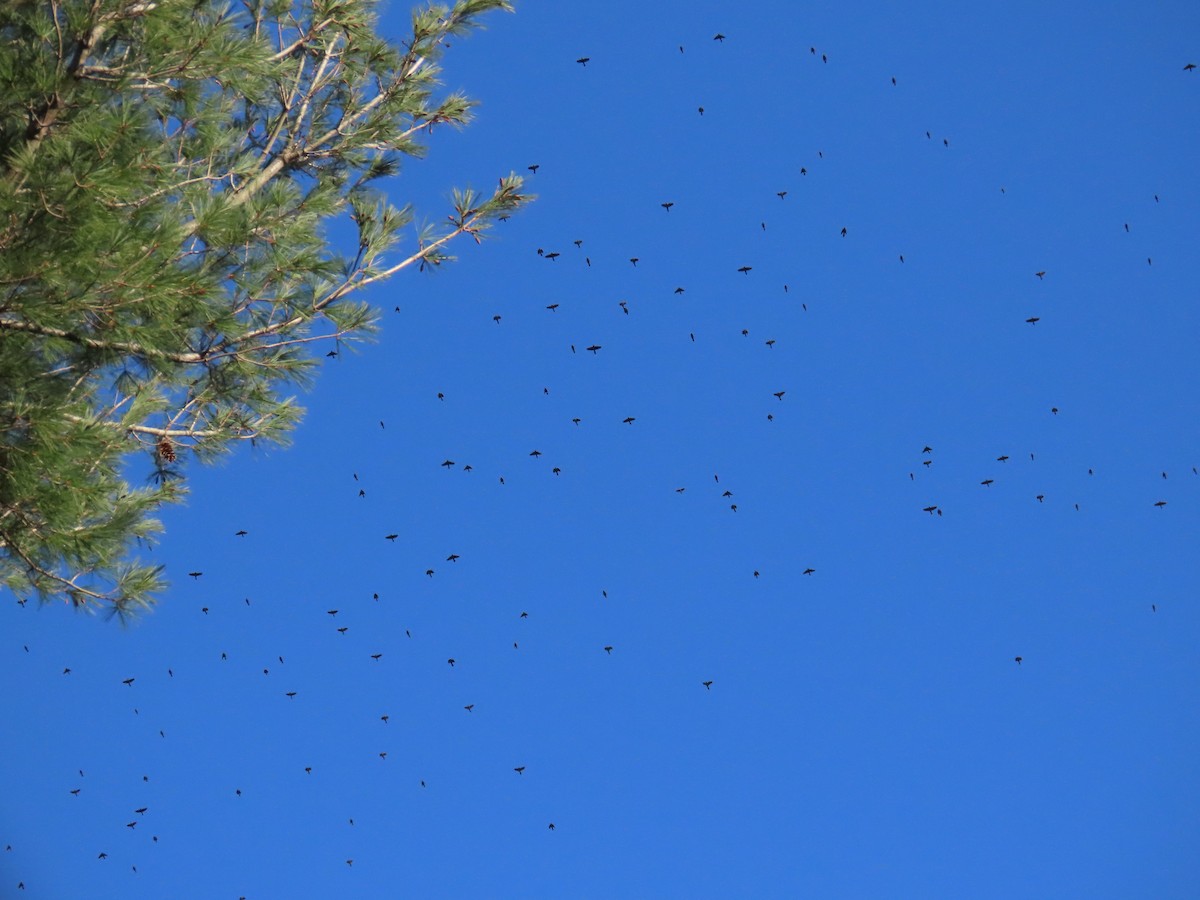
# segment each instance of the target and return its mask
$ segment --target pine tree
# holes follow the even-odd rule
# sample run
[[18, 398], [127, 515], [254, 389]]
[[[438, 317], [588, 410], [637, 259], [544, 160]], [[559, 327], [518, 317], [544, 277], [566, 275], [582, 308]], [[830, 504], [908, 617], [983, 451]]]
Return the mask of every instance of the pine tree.
[[[415, 264], [422, 269], [448, 261], [447, 244], [463, 234], [478, 240], [491, 224], [527, 202], [520, 177], [508, 175], [490, 195], [456, 189], [446, 226], [420, 230], [414, 247], [398, 250], [414, 212], [391, 204], [378, 187], [437, 125], [467, 123], [473, 103], [458, 92], [435, 98], [439, 59], [448, 39], [477, 27], [481, 14], [511, 7], [507, 0], [462, 0], [413, 12], [411, 38], [394, 47], [377, 35], [373, 0], [13, 0], [0, 4], [0, 578], [20, 598], [61, 599], [81, 608], [125, 615], [151, 604], [166, 585], [162, 571], [137, 559], [137, 546], [161, 528], [154, 511], [185, 495], [184, 462], [213, 459], [242, 441], [283, 443], [302, 412], [288, 392], [309, 386], [316, 364], [313, 343], [370, 338], [378, 323], [375, 309], [352, 295]], [[340, 216], [353, 222], [359, 239], [351, 257], [326, 242], [326, 227]]]

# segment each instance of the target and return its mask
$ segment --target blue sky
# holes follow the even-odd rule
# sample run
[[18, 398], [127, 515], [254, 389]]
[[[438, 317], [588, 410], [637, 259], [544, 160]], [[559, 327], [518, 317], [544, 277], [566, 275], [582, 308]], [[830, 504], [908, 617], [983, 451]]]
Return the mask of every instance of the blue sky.
[[[0, 602], [0, 674], [8, 688], [0, 735], [9, 757], [0, 788], [0, 895], [53, 898], [506, 897], [1195, 897], [1198, 891], [1200, 658], [1195, 551], [1200, 535], [1197, 332], [1200, 99], [1200, 9], [1191, 4], [1036, 4], [551, 3], [528, 0], [449, 50], [443, 82], [481, 100], [473, 125], [434, 134], [427, 160], [407, 162], [392, 196], [439, 220], [452, 186], [487, 188], [514, 169], [539, 200], [437, 273], [406, 272], [369, 296], [386, 312], [381, 340], [325, 364], [292, 448], [250, 451], [190, 473], [192, 493], [152, 552], [174, 581], [156, 611], [129, 628], [62, 609]], [[400, 36], [409, 6], [390, 4], [384, 27]]]

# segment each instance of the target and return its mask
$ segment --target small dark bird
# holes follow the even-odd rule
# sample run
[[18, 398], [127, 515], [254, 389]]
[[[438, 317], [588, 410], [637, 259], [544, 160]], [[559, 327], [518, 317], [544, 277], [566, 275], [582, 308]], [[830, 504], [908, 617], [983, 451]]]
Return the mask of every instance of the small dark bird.
[[707, 681], [703, 681], [701, 685], [705, 686], [706, 690], [710, 690], [713, 683], [712, 679]]
[[804, 570], [802, 574], [806, 575], [810, 575], [814, 573], [816, 569], [809, 567]]
[[737, 269], [738, 273], [747, 274], [752, 270], [752, 266], [742, 266]]
[[606, 653], [606, 654], [611, 655], [613, 648], [612, 646], [606, 646], [603, 648]]
[[785, 198], [788, 192], [786, 191], [779, 191], [781, 192], [777, 192], [777, 195], [781, 200]]
[[385, 539], [394, 542], [398, 538], [398, 534], [394, 533], [385, 535]]
[[1040, 271], [1035, 273], [1036, 277], [1037, 277], [1041, 280], [1042, 278], [1043, 280], [1046, 273], [1045, 271]]
[[725, 39], [725, 35], [719, 33], [714, 36], [713, 40], [720, 42], [723, 42]]
[[62, 673], [63, 675], [70, 674], [71, 670], [68, 666], [66, 669], [65, 667]]
[[371, 654], [371, 658], [374, 660], [378, 661], [382, 657], [382, 653], [374, 653], [376, 654]]
[[776, 342], [774, 339], [770, 339], [764, 342], [767, 347], [772, 348]]
[[1188, 63], [1183, 68], [1184, 71], [1190, 71], [1194, 70], [1198, 67], [1193, 63]]
[[439, 466], [448, 468], [453, 467], [456, 463], [448, 459], [443, 461]]
[[935, 513], [938, 509], [937, 505], [928, 506], [922, 509], [931, 515]]
[[780, 391], [772, 393], [777, 399], [781, 401], [786, 392], [787, 391]]
[[339, 610], [335, 609], [331, 609], [333, 610], [327, 610], [327, 614], [331, 616], [336, 616]]
[[554, 304], [547, 305], [545, 309], [552, 311], [556, 311], [559, 307], [559, 303], [552, 303]]
[[450, 666], [453, 667], [455, 666], [456, 660], [453, 658], [449, 658], [447, 661]]
[[131, 686], [136, 679], [132, 677], [130, 678], [124, 679], [122, 683], [126, 685]]
[[106, 852], [102, 852], [98, 855], [98, 859], [102, 860], [107, 858], [108, 854]]
[[602, 349], [602, 345], [595, 345], [595, 344], [585, 348], [588, 351], [593, 352], [594, 355], [598, 354], [598, 350]]
[[473, 712], [474, 704], [469, 704], [464, 706], [464, 709], [469, 712]]
[[497, 324], [499, 324], [502, 318], [502, 316], [497, 314], [492, 317], [494, 322]]
[[539, 457], [543, 454], [540, 451], [535, 449], [535, 450], [531, 451], [530, 456], [535, 457]]
[[997, 461], [1004, 462], [1008, 461], [1009, 457], [1006, 455], [1002, 455], [998, 457], [997, 456]]
[[429, 577], [433, 577], [434, 573], [435, 575], [435, 570], [431, 569], [426, 569], [425, 574]]
[[582, 66], [586, 67], [587, 63], [590, 61], [590, 57], [583, 57], [576, 60], [576, 62]]
[[242, 537], [246, 536], [249, 533], [245, 530], [240, 530], [235, 533], [235, 536]]
[[1035, 324], [1040, 321], [1040, 317], [1034, 317], [1026, 318], [1025, 322], [1031, 324]]
[[453, 553], [447, 557], [447, 561], [454, 562], [456, 561], [461, 557], [457, 554]]
[[558, 258], [561, 254], [556, 251], [549, 253], [545, 254], [545, 258], [549, 260], [554, 260]]
[[540, 167], [540, 164], [535, 164], [527, 167], [529, 171], [536, 175], [537, 172]]
[[704, 107], [703, 106], [699, 107], [698, 106], [698, 111], [701, 116], [703, 116], [704, 112]]
[[132, 829], [136, 828], [137, 822], [135, 821], [126, 824], [126, 827]]
[[985, 479], [979, 483], [984, 486], [989, 486], [995, 481], [992, 479]]
[[577, 417], [570, 420], [577, 426], [581, 423], [581, 419]]
[[291, 692], [286, 692], [285, 696], [286, 696], [290, 699], [294, 698], [297, 694], [297, 692], [293, 691], [289, 691]]
[[528, 614], [527, 611], [522, 611], [519, 616], [519, 618], [528, 618]]
[[1040, 495], [1036, 495], [1036, 499], [1037, 499], [1039, 503], [1044, 502], [1044, 495], [1042, 494], [1038, 494]]
[[669, 212], [674, 203], [673, 201], [669, 202], [665, 202], [660, 204], [665, 210]]
[[627, 424], [631, 424], [635, 421], [635, 417], [626, 417], [623, 421], [623, 423]]
[[134, 810], [135, 814], [143, 815], [148, 811], [148, 807], [144, 807]]
[[635, 268], [638, 262], [640, 258], [634, 257], [635, 258], [630, 258], [630, 262]]
[[1015, 662], [1019, 665], [1022, 663], [1022, 659], [1024, 659], [1020, 656], [1015, 656], [1017, 657], [1014, 657]]
[[894, 77], [891, 78], [891, 83], [892, 83], [894, 87], [897, 83], [896, 78]]
[[1052, 407], [1051, 410], [1052, 414], [1057, 415], [1059, 411], [1057, 407]]
[[807, 174], [807, 170], [805, 167], [801, 167], [800, 172], [801, 176], [806, 176]]
[[202, 576], [203, 572], [196, 571], [194, 572], [188, 572], [189, 576], [197, 579]]
[[514, 767], [514, 771], [519, 774], [523, 774], [524, 771], [526, 767], [524, 766], [517, 766], [519, 767]]
[[922, 453], [926, 453], [927, 454], [932, 452], [932, 448], [928, 446], [925, 446], [922, 451]]
[[77, 788], [70, 791], [68, 792], [74, 796], [78, 796], [82, 790]]
[[549, 830], [554, 831], [555, 829], [555, 824], [553, 823], [549, 823], [548, 828]]
[[844, 227], [841, 230], [841, 236], [843, 237], [847, 236], [847, 229], [848, 228]]
[[1154, 503], [1154, 507], [1161, 508], [1168, 504], [1166, 500], [1161, 500]]
[[676, 287], [674, 291], [674, 294], [679, 295], [679, 294], [683, 294], [686, 290], [682, 287]]

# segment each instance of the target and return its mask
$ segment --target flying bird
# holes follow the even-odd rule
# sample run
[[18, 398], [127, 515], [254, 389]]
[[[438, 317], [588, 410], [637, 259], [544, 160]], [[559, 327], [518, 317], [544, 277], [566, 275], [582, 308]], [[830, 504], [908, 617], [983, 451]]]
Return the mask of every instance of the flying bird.
[[747, 274], [752, 270], [752, 266], [742, 266], [737, 269], [738, 273]]
[[702, 681], [702, 685], [705, 686], [706, 690], [710, 690], [713, 683], [713, 680]]
[[725, 39], [725, 35], [719, 33], [714, 36], [713, 40], [720, 42], [723, 42]]
[[669, 202], [665, 202], [660, 204], [668, 213], [674, 204], [673, 200]]
[[587, 64], [590, 60], [590, 57], [583, 57], [576, 60], [577, 64], [579, 64], [585, 68]]
[[802, 574], [806, 575], [810, 575], [814, 573], [815, 573], [815, 569], [810, 567], [804, 570]]
[[1025, 322], [1029, 324], [1035, 324], [1040, 321], [1040, 317], [1034, 317], [1026, 318]]
[[518, 774], [522, 774], [525, 770], [526, 766], [517, 766], [519, 767], [514, 767], [514, 771]]
[[[773, 394], [777, 399], [781, 401], [786, 392], [782, 390]], [[771, 341], [767, 343], [772, 343]]]
[[537, 172], [540, 167], [540, 164], [534, 164], [527, 167], [529, 171], [536, 175]]
[[623, 421], [623, 423], [627, 424], [631, 424], [635, 421], [635, 417], [626, 417]]

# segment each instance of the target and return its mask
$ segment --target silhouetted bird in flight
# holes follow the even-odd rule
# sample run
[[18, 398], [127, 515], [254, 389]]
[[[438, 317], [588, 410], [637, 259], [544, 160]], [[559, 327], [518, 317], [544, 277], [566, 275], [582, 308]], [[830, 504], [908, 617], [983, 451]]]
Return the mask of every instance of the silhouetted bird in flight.
[[590, 61], [590, 57], [583, 57], [576, 60], [576, 62], [582, 66], [586, 67], [587, 63]]
[[635, 417], [626, 417], [623, 421], [623, 423], [627, 424], [631, 424], [635, 421]]
[[814, 573], [815, 573], [815, 569], [810, 567], [804, 570], [802, 574], [806, 575], [810, 575]]
[[537, 172], [540, 167], [540, 164], [535, 164], [527, 167], [529, 171], [536, 175]]
[[382, 658], [382, 653], [376, 653], [371, 655], [372, 659], [377, 661]]
[[713, 683], [713, 680], [702, 681], [702, 685], [705, 686], [706, 690], [710, 690]]
[[1017, 657], [1014, 657], [1015, 662], [1019, 665], [1022, 663], [1022, 659], [1024, 659], [1020, 656], [1015, 656]]
[[456, 561], [461, 557], [457, 554], [453, 553], [447, 557], [447, 561], [454, 562]]
[[1032, 317], [1025, 319], [1026, 323], [1035, 324], [1040, 321], [1040, 317]]
[[847, 235], [847, 228], [843, 226], [840, 233], [842, 237], [848, 236]]
[[1009, 457], [1006, 455], [1002, 455], [998, 457], [997, 456], [997, 461], [1004, 462], [1008, 461]]
[[1154, 506], [1160, 508], [1165, 507], [1168, 501], [1162, 500], [1155, 502]]
[[552, 303], [554, 304], [547, 305], [545, 309], [552, 311], [556, 311], [559, 307], [559, 303]]
[[385, 539], [394, 542], [398, 537], [398, 533], [394, 533], [385, 535]]
[[189, 576], [197, 579], [202, 576], [202, 572], [197, 571], [195, 572], [188, 572]]
[[989, 486], [995, 481], [992, 479], [985, 479], [979, 483], [984, 486]]
[[1184, 71], [1190, 71], [1194, 70], [1198, 67], [1193, 63], [1188, 63], [1183, 68]]
[[[781, 390], [773, 394], [777, 399], [781, 401], [786, 392]], [[768, 342], [769, 344], [774, 342]]]
[[674, 203], [673, 201], [669, 202], [665, 202], [661, 204], [662, 208], [669, 212]]
[[249, 533], [245, 530], [240, 530], [235, 533], [235, 536], [242, 537], [246, 536]]
[[524, 766], [517, 766], [519, 767], [514, 767], [514, 771], [519, 774], [523, 774], [524, 771], [526, 767]]
[[928, 506], [922, 509], [931, 515], [939, 508], [936, 505]]
[[543, 454], [540, 451], [535, 449], [529, 454], [532, 457], [539, 457]]
[[131, 686], [136, 679], [132, 677], [130, 678], [124, 679], [122, 683], [126, 685]]
[[592, 345], [584, 349], [588, 351], [593, 352], [594, 355], [598, 354], [598, 350], [602, 349], [602, 345]]
[[456, 660], [453, 658], [449, 658], [447, 661], [450, 666], [453, 667], [455, 666]]
[[719, 33], [714, 36], [713, 40], [720, 42], [723, 42], [725, 39], [725, 35]]
[[472, 712], [474, 707], [474, 703], [466, 705], [462, 708], [469, 712]]
[[1045, 271], [1040, 271], [1035, 273], [1036, 277], [1043, 280], [1046, 273]]

